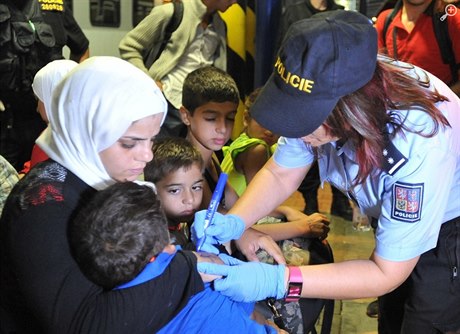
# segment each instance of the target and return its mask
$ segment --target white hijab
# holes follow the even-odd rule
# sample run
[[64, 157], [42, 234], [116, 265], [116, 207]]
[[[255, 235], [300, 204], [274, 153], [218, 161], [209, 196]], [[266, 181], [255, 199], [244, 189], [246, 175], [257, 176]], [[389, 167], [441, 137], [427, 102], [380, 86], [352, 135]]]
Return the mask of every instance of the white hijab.
[[79, 64], [75, 61], [64, 59], [56, 60], [49, 63], [39, 70], [36, 74], [33, 81], [32, 87], [35, 94], [44, 104], [45, 109], [48, 119], [50, 118], [49, 110], [51, 110], [51, 105], [52, 93], [54, 89], [67, 73], [71, 71], [75, 67]]
[[91, 57], [74, 68], [59, 84], [54, 91], [49, 115], [50, 125], [37, 140], [37, 143], [50, 158], [60, 163], [74, 173], [83, 181], [97, 190], [101, 190], [116, 182], [108, 174], [100, 160], [99, 153], [116, 142], [135, 121], [151, 115], [163, 113], [163, 122], [166, 115], [167, 105], [161, 92], [154, 81], [148, 75], [128, 62], [115, 57]]

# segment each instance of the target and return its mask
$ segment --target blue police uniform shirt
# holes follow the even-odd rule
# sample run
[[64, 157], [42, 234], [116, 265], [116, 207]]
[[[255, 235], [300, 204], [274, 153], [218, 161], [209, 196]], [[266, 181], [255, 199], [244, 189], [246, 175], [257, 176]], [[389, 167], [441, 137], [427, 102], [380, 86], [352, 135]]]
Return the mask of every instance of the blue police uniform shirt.
[[[321, 182], [326, 181], [343, 191], [356, 201], [362, 212], [378, 220], [378, 227], [376, 233], [376, 252], [380, 257], [394, 261], [404, 261], [420, 255], [436, 246], [441, 224], [460, 216], [460, 100], [441, 80], [418, 68], [412, 67], [410, 74], [422, 79], [430, 79], [431, 89], [436, 88], [439, 93], [447, 97], [449, 101], [439, 102], [435, 105], [449, 121], [450, 127], [440, 126], [437, 134], [433, 137], [427, 138], [412, 132], [403, 130], [393, 138], [382, 153], [386, 160], [383, 168], [367, 178], [363, 184], [352, 186], [358, 171], [353, 145], [349, 140], [340, 148], [335, 141], [318, 147], [318, 160]], [[281, 137], [274, 155], [275, 162], [281, 166], [289, 168], [301, 167], [311, 164], [315, 159], [311, 147], [300, 139]], [[407, 127], [429, 133], [433, 128], [434, 123], [426, 113], [415, 109], [397, 111]], [[387, 125], [388, 132], [392, 133], [392, 128]]]

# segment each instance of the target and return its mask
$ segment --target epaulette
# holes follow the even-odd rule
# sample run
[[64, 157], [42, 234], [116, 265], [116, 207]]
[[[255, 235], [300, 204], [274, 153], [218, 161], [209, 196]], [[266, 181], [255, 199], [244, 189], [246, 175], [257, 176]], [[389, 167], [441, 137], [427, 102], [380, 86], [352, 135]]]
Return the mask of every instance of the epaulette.
[[392, 141], [388, 141], [386, 147], [384, 148], [382, 153], [384, 158], [382, 169], [388, 173], [389, 175], [393, 175], [408, 162], [407, 158], [393, 145]]

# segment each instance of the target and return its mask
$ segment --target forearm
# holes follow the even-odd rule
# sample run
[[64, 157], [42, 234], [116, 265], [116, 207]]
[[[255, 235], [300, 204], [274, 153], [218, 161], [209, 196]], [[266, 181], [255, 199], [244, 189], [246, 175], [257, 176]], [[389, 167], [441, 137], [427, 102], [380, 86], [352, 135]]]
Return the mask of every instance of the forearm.
[[286, 205], [281, 205], [276, 208], [272, 213], [273, 216], [282, 218], [286, 221], [289, 222], [299, 220], [304, 218], [309, 217], [299, 210], [298, 210]]
[[148, 70], [144, 65], [142, 53], [144, 48], [139, 41], [130, 36], [129, 32], [121, 41], [119, 45], [120, 57], [125, 60], [128, 61], [138, 68], [142, 70], [148, 74]]
[[405, 281], [412, 271], [419, 257], [403, 262], [396, 262], [386, 261], [381, 259], [377, 261], [367, 260], [355, 260], [329, 264], [305, 266], [300, 267], [303, 279], [302, 297], [309, 298], [336, 299], [347, 299], [366, 298], [378, 296], [385, 294], [393, 290]]
[[277, 223], [271, 224], [256, 224], [251, 227], [270, 236], [271, 236], [273, 240], [278, 241], [295, 238], [296, 237], [304, 236], [308, 230], [308, 226], [303, 222], [298, 221], [296, 222]]

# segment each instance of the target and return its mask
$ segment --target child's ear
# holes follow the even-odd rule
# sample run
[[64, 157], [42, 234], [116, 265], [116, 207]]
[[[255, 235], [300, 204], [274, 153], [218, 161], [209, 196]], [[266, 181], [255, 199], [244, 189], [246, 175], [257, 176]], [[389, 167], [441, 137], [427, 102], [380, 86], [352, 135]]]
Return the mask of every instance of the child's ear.
[[248, 126], [249, 122], [249, 121], [251, 117], [248, 111], [246, 109], [243, 114], [243, 126], [246, 127]]
[[188, 110], [185, 107], [181, 106], [179, 110], [182, 122], [187, 126], [190, 126], [191, 122], [190, 121], [190, 114]]

